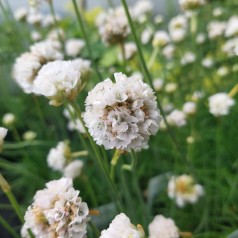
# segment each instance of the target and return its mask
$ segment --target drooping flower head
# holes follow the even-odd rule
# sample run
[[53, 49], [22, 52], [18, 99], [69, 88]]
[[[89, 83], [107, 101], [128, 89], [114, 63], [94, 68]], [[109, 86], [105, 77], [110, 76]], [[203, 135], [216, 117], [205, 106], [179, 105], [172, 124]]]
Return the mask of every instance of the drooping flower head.
[[2, 147], [4, 140], [4, 139], [7, 134], [8, 129], [4, 128], [5, 127], [0, 127], [0, 153], [2, 151]]
[[197, 202], [199, 198], [199, 197], [204, 195], [204, 191], [202, 186], [198, 184], [195, 184], [195, 182], [192, 176], [186, 175], [182, 175], [177, 177], [176, 176], [172, 176], [168, 184], [168, 195], [170, 198], [175, 200], [177, 205], [180, 207], [184, 207], [186, 203], [190, 203], [193, 204]]
[[101, 236], [99, 238], [142, 238], [144, 237], [144, 233], [132, 224], [129, 218], [123, 213], [117, 215], [111, 223], [108, 229], [104, 230], [101, 232]]
[[212, 114], [216, 117], [224, 116], [229, 114], [230, 109], [235, 103], [234, 99], [231, 98], [228, 94], [224, 93], [218, 93], [209, 97], [209, 110], [211, 114]]
[[150, 136], [156, 134], [158, 130], [161, 117], [158, 109], [157, 108], [156, 98], [152, 90], [149, 86], [136, 76], [128, 77], [121, 73], [114, 73], [115, 83], [108, 79], [98, 84], [90, 91], [86, 100], [86, 111], [84, 115], [84, 120], [92, 137], [93, 137], [97, 144], [102, 145], [107, 149], [115, 148], [125, 150], [139, 150], [146, 147]]
[[156, 215], [153, 220], [149, 225], [149, 238], [179, 238], [179, 231], [173, 220], [170, 218], [166, 218], [162, 215]]
[[29, 237], [26, 230], [30, 229], [36, 237], [43, 237], [47, 238], [60, 237], [69, 238], [74, 237], [81, 238], [85, 237], [89, 211], [86, 203], [81, 201], [83, 200], [79, 196], [79, 191], [75, 190], [72, 185], [72, 179], [68, 178], [61, 178], [61, 179], [48, 182], [45, 189], [37, 191], [34, 197], [34, 200], [31, 206], [29, 206], [26, 212], [24, 217], [25, 223], [22, 229], [22, 234], [23, 238]]

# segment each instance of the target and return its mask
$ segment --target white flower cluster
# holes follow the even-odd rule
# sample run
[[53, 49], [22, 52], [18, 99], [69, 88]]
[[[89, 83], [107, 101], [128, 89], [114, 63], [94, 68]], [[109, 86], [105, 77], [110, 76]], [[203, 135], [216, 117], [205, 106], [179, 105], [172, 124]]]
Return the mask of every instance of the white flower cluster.
[[185, 52], [184, 54], [181, 58], [181, 64], [184, 65], [190, 64], [194, 62], [196, 60], [196, 56], [195, 53], [188, 51], [190, 52]]
[[153, 220], [149, 225], [149, 238], [179, 238], [179, 231], [173, 220], [170, 218], [165, 218], [165, 217], [161, 215], [156, 215]]
[[230, 109], [235, 103], [234, 99], [231, 98], [228, 94], [224, 93], [218, 93], [209, 97], [209, 110], [211, 114], [212, 114], [216, 117], [224, 116], [229, 114]]
[[83, 49], [85, 45], [85, 41], [84, 40], [72, 38], [73, 39], [68, 39], [65, 44], [65, 47], [66, 55], [71, 57], [75, 57], [80, 54], [81, 50]]
[[227, 40], [223, 46], [222, 45], [222, 50], [228, 57], [232, 57], [236, 55], [236, 49], [238, 45], [238, 37], [234, 38]]
[[[129, 60], [136, 54], [137, 50], [136, 44], [133, 42], [128, 42], [124, 44], [125, 59], [128, 60]], [[118, 59], [121, 60], [122, 60], [122, 53], [120, 52], [118, 56]]]
[[186, 11], [187, 10], [194, 10], [198, 8], [206, 3], [206, 0], [179, 0], [179, 3], [182, 9]]
[[33, 91], [35, 94], [42, 95], [50, 99], [50, 105], [58, 106], [64, 103], [66, 99], [72, 100], [75, 99], [81, 89], [82, 89], [84, 81], [86, 80], [88, 75], [90, 71], [90, 62], [86, 60], [78, 59], [71, 61], [58, 61], [50, 62], [42, 67], [33, 83]]
[[5, 127], [0, 127], [0, 153], [2, 151], [2, 147], [4, 140], [5, 136], [6, 137], [8, 129], [4, 128]]
[[207, 29], [208, 33], [208, 37], [211, 39], [216, 39], [224, 34], [224, 32], [226, 28], [226, 22], [222, 21], [212, 21], [208, 24]]
[[123, 213], [117, 215], [111, 223], [108, 229], [102, 231], [100, 237], [98, 238], [143, 238], [144, 236], [143, 232], [139, 230], [133, 225], [128, 217]]
[[73, 179], [79, 176], [80, 176], [84, 164], [83, 161], [77, 159], [72, 161], [71, 148], [70, 150], [69, 144], [68, 142], [64, 142], [62, 141], [58, 143], [56, 147], [51, 149], [48, 154], [47, 156], [47, 160], [48, 166], [54, 170], [59, 171], [63, 173], [64, 177], [72, 178]]
[[37, 191], [34, 197], [34, 200], [31, 206], [29, 206], [26, 212], [24, 217], [25, 223], [22, 229], [22, 238], [28, 238], [27, 229], [31, 229], [35, 237], [54, 238], [52, 237], [65, 238], [84, 238], [86, 234], [86, 229], [88, 218], [89, 210], [87, 205], [79, 196], [79, 191], [75, 190], [72, 185], [72, 179], [66, 178], [61, 178], [61, 179], [48, 182], [45, 189]]
[[238, 34], [238, 16], [233, 16], [228, 20], [227, 25], [225, 32], [225, 36], [228, 37], [234, 36]]
[[60, 46], [59, 42], [50, 40], [46, 40], [48, 41], [43, 41], [35, 44], [30, 47], [30, 52], [28, 52], [24, 53], [17, 58], [13, 67], [13, 77], [17, 83], [23, 90], [26, 93], [32, 93], [33, 91], [33, 83], [38, 73], [38, 72], [44, 64], [50, 61], [58, 60], [63, 59], [63, 55], [60, 51]]
[[186, 118], [186, 114], [184, 112], [177, 109], [174, 110], [166, 117], [169, 124], [169, 125], [179, 127], [181, 127], [187, 124]]
[[167, 32], [165, 31], [157, 31], [156, 33], [155, 31], [154, 37], [152, 43], [153, 47], [163, 47], [169, 43], [170, 42], [170, 38]]
[[153, 6], [150, 0], [139, 0], [141, 1], [137, 1], [135, 5], [130, 8], [130, 12], [133, 19], [134, 20], [139, 22], [143, 22], [146, 18], [146, 15], [152, 12], [153, 8]]
[[193, 177], [192, 177], [188, 175], [183, 175], [176, 177], [177, 176], [172, 176], [168, 184], [168, 194], [169, 198], [174, 199], [179, 207], [184, 207], [186, 203], [190, 203], [194, 204], [198, 201], [199, 197], [204, 195], [204, 191], [202, 186], [198, 184], [195, 184], [194, 181]]
[[16, 116], [12, 113], [7, 113], [3, 115], [2, 121], [3, 125], [7, 127], [11, 127], [16, 121]]
[[92, 137], [93, 137], [97, 144], [102, 145], [107, 149], [118, 148], [116, 149], [130, 150], [132, 149], [139, 150], [147, 147], [148, 140], [150, 135], [155, 135], [158, 130], [161, 117], [158, 109], [157, 108], [156, 98], [151, 88], [136, 76], [128, 77], [121, 73], [114, 73], [115, 83], [108, 79], [96, 85], [89, 93], [86, 99], [86, 111], [84, 115], [84, 120]]
[[175, 42], [179, 42], [183, 40], [185, 38], [187, 30], [188, 22], [188, 21], [185, 15], [178, 15], [170, 20], [169, 25], [169, 32], [171, 39]]
[[123, 7], [119, 7], [114, 9], [109, 9], [108, 13], [104, 12], [99, 15], [97, 19], [97, 25], [99, 29], [99, 33], [101, 37], [103, 42], [107, 44], [113, 44], [122, 43], [130, 32], [126, 15], [125, 14]]

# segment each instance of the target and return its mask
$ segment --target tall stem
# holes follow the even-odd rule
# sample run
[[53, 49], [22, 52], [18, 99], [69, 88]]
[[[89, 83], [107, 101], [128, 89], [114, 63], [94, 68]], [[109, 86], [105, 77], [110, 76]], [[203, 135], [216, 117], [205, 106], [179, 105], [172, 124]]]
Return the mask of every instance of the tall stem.
[[84, 39], [86, 43], [87, 51], [88, 49], [89, 56], [92, 61], [93, 66], [97, 74], [98, 78], [97, 80], [98, 82], [103, 80], [93, 56], [91, 47], [89, 42], [89, 38], [85, 29], [84, 22], [80, 12], [77, 5], [76, 0], [72, 0], [74, 8], [77, 18], [79, 24], [81, 28]]
[[[141, 66], [145, 76], [146, 76], [146, 80], [147, 82], [153, 90], [154, 92], [155, 90], [153, 85], [151, 76], [147, 67], [143, 56], [141, 44], [137, 36], [133, 22], [131, 17], [129, 11], [126, 1], [127, 0], [121, 0], [123, 6], [128, 19], [129, 24], [131, 29], [132, 34], [136, 44], [139, 58]], [[174, 135], [166, 119], [165, 114], [158, 96], [157, 97], [157, 101], [159, 109], [166, 125], [169, 135], [170, 136], [172, 141], [176, 147], [177, 150], [179, 151], [181, 158], [184, 158], [183, 153], [182, 153]]]
[[119, 211], [123, 211], [123, 207], [122, 203], [121, 198], [113, 182], [110, 177], [110, 175], [104, 163], [104, 161], [100, 153], [99, 149], [93, 140], [93, 139], [89, 133], [87, 128], [84, 123], [83, 119], [81, 115], [81, 111], [79, 107], [76, 102], [72, 101], [69, 101], [70, 104], [74, 109], [86, 132], [86, 134], [89, 140], [93, 150], [93, 152], [96, 154], [91, 156], [94, 158], [96, 158], [96, 160], [111, 190], [111, 193], [114, 199], [119, 210]]

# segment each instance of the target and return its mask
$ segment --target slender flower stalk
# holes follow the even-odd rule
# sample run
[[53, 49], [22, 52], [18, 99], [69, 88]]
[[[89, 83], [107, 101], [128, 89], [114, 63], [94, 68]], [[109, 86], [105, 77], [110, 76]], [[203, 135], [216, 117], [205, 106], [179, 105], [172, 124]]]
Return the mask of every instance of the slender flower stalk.
[[0, 215], [0, 223], [12, 236], [12, 237], [16, 238], [20, 238], [20, 237], [11, 225]]
[[96, 72], [98, 77], [97, 82], [102, 81], [102, 77], [100, 73], [96, 63], [93, 56], [92, 50], [90, 45], [89, 38], [85, 29], [85, 24], [82, 17], [77, 5], [76, 0], [72, 0], [74, 8], [77, 18], [79, 25], [80, 25], [84, 40], [85, 40], [87, 49], [94, 68]]
[[93, 158], [96, 158], [96, 160], [100, 168], [103, 173], [108, 184], [112, 192], [113, 193], [111, 193], [115, 200], [117, 206], [120, 211], [124, 210], [123, 209], [123, 207], [121, 199], [119, 194], [113, 182], [110, 177], [109, 173], [105, 165], [98, 147], [97, 146], [93, 140], [87, 129], [85, 125], [82, 117], [80, 108], [79, 107], [75, 101], [69, 101], [69, 103], [74, 109], [85, 130], [87, 136], [89, 140], [92, 147], [94, 153]]
[[[141, 44], [136, 34], [136, 31], [131, 17], [129, 11], [126, 1], [127, 0], [121, 0], [123, 6], [126, 13], [131, 30], [132, 34], [136, 44], [140, 62], [141, 66], [146, 77], [146, 80], [153, 90], [154, 92], [155, 90], [152, 81], [152, 79], [148, 69], [145, 62], [141, 48]], [[158, 96], [157, 95], [157, 100], [158, 106], [160, 110], [162, 116], [167, 128], [169, 135], [178, 151], [179, 151], [181, 158], [184, 158], [183, 154], [180, 149], [175, 137], [166, 119], [165, 114]]]
[[116, 150], [113, 156], [111, 162], [111, 166], [110, 175], [112, 182], [114, 179], [114, 171], [116, 166], [121, 154], [121, 151], [120, 150]]

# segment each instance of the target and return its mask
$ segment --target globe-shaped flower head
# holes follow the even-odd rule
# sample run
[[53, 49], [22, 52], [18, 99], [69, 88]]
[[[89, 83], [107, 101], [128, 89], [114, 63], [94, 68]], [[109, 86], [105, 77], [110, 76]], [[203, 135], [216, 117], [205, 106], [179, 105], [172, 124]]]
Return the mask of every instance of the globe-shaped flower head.
[[113, 148], [125, 150], [139, 150], [147, 147], [148, 140], [150, 135], [155, 135], [158, 130], [161, 117], [158, 109], [157, 108], [156, 98], [153, 91], [149, 86], [136, 76], [128, 77], [121, 73], [114, 73], [115, 83], [108, 79], [98, 84], [90, 91], [86, 100], [86, 111], [84, 115], [84, 120], [92, 137], [93, 137], [97, 144], [102, 145], [107, 149], [113, 149]]

